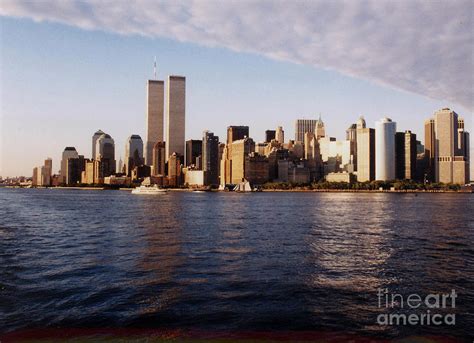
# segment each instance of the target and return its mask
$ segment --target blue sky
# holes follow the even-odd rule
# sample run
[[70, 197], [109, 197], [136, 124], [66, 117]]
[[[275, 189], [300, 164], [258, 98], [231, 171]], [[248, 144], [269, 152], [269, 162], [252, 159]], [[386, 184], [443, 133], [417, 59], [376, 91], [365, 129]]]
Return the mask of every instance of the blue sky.
[[[34, 166], [40, 165], [46, 157], [52, 157], [54, 172], [58, 171], [61, 152], [65, 146], [75, 146], [80, 154], [91, 157], [91, 136], [98, 128], [108, 132], [115, 139], [117, 158], [124, 155], [125, 139], [132, 134], [139, 134], [145, 139], [145, 81], [153, 75], [153, 58], [157, 55], [159, 79], [171, 74], [184, 75], [187, 79], [186, 138], [199, 138], [203, 130], [210, 129], [224, 141], [227, 125], [250, 125], [250, 135], [257, 141], [263, 140], [264, 130], [283, 125], [286, 139], [294, 138], [294, 120], [300, 118], [315, 118], [321, 113], [328, 134], [343, 139], [348, 126], [364, 114], [369, 126], [374, 127], [374, 121], [386, 115], [398, 123], [398, 131], [412, 129], [423, 142], [423, 121], [441, 107], [450, 107], [465, 118], [470, 131], [472, 119], [472, 52], [435, 51], [433, 47], [446, 41], [448, 34], [443, 31], [426, 49], [426, 53], [402, 45], [396, 50], [389, 50], [397, 41], [387, 43], [386, 53], [400, 56], [382, 57], [366, 64], [357, 61], [368, 55], [385, 54], [381, 41], [394, 39], [389, 30], [373, 34], [382, 35], [359, 48], [342, 44], [347, 27], [342, 27], [340, 32], [335, 29], [320, 37], [321, 47], [305, 41], [289, 43], [282, 32], [274, 32], [271, 27], [255, 24], [255, 30], [241, 32], [234, 27], [224, 27], [228, 35], [213, 34], [220, 12], [201, 7], [202, 1], [184, 16], [193, 23], [183, 26], [182, 7], [170, 8], [169, 3], [160, 3], [168, 12], [167, 18], [177, 16], [169, 22], [162, 23], [163, 18], [157, 17], [156, 21], [178, 29], [165, 32], [146, 28], [136, 16], [116, 17], [117, 10], [110, 15], [90, 1], [86, 9], [73, 2], [64, 2], [63, 8], [54, 2], [49, 11], [31, 7], [31, 3], [6, 3], [1, 13], [1, 154], [0, 175], [30, 175]], [[258, 8], [237, 8], [227, 21], [243, 22], [238, 14], [262, 11], [260, 4]], [[436, 77], [444, 77], [447, 85], [458, 85], [459, 90], [433, 84]], [[428, 56], [433, 53], [433, 60], [405, 60], [405, 55]], [[303, 36], [315, 27], [291, 27]], [[337, 37], [334, 45], [343, 45], [335, 51], [328, 37]], [[456, 29], [448, 28], [458, 41], [453, 43], [460, 44]], [[189, 31], [203, 21], [203, 30]], [[297, 14], [301, 7], [289, 10], [289, 21], [293, 10]], [[464, 40], [472, 42], [472, 31]], [[472, 29], [472, 17], [466, 24]], [[356, 7], [357, 16], [361, 17], [361, 10]], [[257, 2], [272, 5], [280, 2]], [[151, 18], [144, 18], [143, 23], [149, 23]], [[322, 50], [327, 43], [331, 48]], [[269, 38], [260, 44], [262, 37]], [[95, 18], [89, 22], [82, 19]]]

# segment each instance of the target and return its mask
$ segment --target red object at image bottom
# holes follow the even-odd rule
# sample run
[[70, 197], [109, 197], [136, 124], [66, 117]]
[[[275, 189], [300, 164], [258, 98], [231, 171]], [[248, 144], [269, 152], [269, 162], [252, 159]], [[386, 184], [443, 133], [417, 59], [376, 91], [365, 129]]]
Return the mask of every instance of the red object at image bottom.
[[462, 341], [452, 337], [420, 336], [413, 336], [396, 339], [381, 339], [369, 337], [364, 337], [351, 334], [322, 332], [318, 331], [238, 331], [235, 332], [169, 329], [106, 328], [100, 329], [70, 328], [44, 329], [21, 330], [0, 335], [0, 343], [21, 342], [63, 342], [67, 341], [82, 342], [108, 342], [119, 341], [124, 342], [129, 341], [164, 342], [168, 341], [191, 342], [269, 342], [273, 341], [290, 342], [294, 341], [303, 342], [314, 342], [337, 343], [342, 342], [361, 343], [365, 342], [382, 343], [394, 342], [405, 343], [452, 343]]

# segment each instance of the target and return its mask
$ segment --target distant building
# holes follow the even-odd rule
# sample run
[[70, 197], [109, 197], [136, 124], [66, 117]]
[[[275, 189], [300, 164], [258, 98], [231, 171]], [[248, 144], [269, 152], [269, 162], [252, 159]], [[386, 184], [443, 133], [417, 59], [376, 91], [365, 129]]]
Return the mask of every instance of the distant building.
[[97, 130], [92, 137], [92, 154], [91, 158], [94, 159], [96, 159], [97, 158], [96, 153], [96, 144], [97, 140], [105, 133], [101, 130]]
[[202, 170], [194, 170], [186, 168], [183, 168], [184, 180], [184, 184], [189, 186], [190, 187], [199, 187], [204, 185], [205, 183], [204, 176], [205, 178], [205, 172]]
[[163, 177], [166, 173], [165, 170], [165, 161], [166, 147], [165, 142], [164, 142], [158, 141], [160, 142], [156, 142], [153, 148], [153, 161], [152, 168], [151, 172], [153, 176], [157, 176], [162, 175]]
[[182, 164], [181, 160], [182, 162], [183, 157], [174, 152], [170, 157], [169, 155], [168, 164], [168, 185], [171, 187], [179, 187], [183, 184], [182, 169], [181, 170]]
[[41, 185], [44, 186], [51, 186], [52, 178], [52, 160], [51, 158], [47, 158], [44, 162], [44, 164], [41, 168]]
[[188, 166], [187, 167], [192, 165], [196, 166], [197, 165], [196, 160], [198, 157], [202, 155], [202, 151], [203, 141], [201, 140], [191, 140], [193, 139], [186, 141], [186, 149], [185, 166]]
[[327, 182], [342, 182], [351, 183], [355, 181], [355, 177], [354, 174], [347, 172], [334, 172], [327, 174], [325, 177]]
[[416, 164], [417, 158], [416, 135], [410, 131], [406, 131], [404, 132], [397, 132], [395, 138], [396, 154], [395, 158], [396, 164], [396, 179], [403, 180], [403, 179], [414, 180], [416, 177]]
[[60, 183], [62, 184], [66, 184], [67, 182], [67, 167], [68, 159], [73, 158], [78, 158], [79, 156], [75, 148], [76, 147], [66, 147], [62, 154], [61, 164], [60, 177]]
[[348, 166], [353, 164], [351, 157], [351, 142], [347, 140], [341, 141], [337, 141], [335, 138], [326, 136], [319, 139], [320, 152], [322, 161], [326, 166], [324, 175], [330, 172], [348, 171]]
[[429, 119], [425, 121], [424, 125], [425, 143], [425, 156], [427, 163], [427, 167], [425, 172], [427, 181], [434, 182], [436, 177], [436, 172], [435, 167], [436, 169], [435, 156], [435, 119]]
[[371, 128], [363, 128], [358, 125], [357, 132], [357, 181], [362, 182], [375, 180], [375, 130]]
[[376, 165], [376, 180], [381, 180], [386, 181], [395, 179], [395, 143], [396, 123], [389, 118], [386, 117], [376, 122], [376, 155], [375, 159]]
[[39, 169], [38, 167], [34, 167], [33, 169], [32, 178], [32, 186], [38, 186], [39, 184], [40, 175], [39, 173]]
[[245, 180], [245, 168], [246, 158], [249, 154], [255, 150], [255, 145], [254, 141], [250, 138], [239, 139], [231, 143], [232, 150], [231, 161], [232, 168], [231, 173], [232, 178], [230, 183], [235, 184], [239, 183]]
[[81, 177], [83, 169], [84, 171], [85, 165], [85, 161], [84, 156], [80, 155], [76, 158], [68, 158], [67, 160], [66, 167], [66, 171], [65, 176], [66, 174], [65, 184], [68, 185], [76, 185], [80, 183], [81, 181]]
[[[434, 113], [434, 143], [435, 182], [466, 184], [469, 182], [470, 175], [469, 166], [470, 161], [469, 146], [469, 134], [464, 129], [464, 120], [458, 117], [458, 114], [448, 108], [445, 108]], [[424, 145], [427, 146], [427, 141]]]
[[265, 133], [265, 142], [268, 143], [272, 141], [272, 140], [276, 138], [276, 131], [274, 130], [266, 130]]
[[275, 137], [276, 141], [282, 145], [283, 145], [285, 140], [284, 137], [284, 131], [282, 127], [280, 126], [278, 126], [276, 130]]
[[225, 148], [223, 149], [223, 153], [220, 164], [220, 183], [223, 185], [232, 183], [233, 178], [232, 173], [233, 168], [232, 165], [232, 156], [233, 142], [249, 137], [249, 126], [229, 126], [227, 129], [227, 139]]
[[151, 167], [146, 165], [141, 165], [139, 166], [135, 166], [132, 171], [131, 174], [131, 180], [140, 180], [151, 176]]
[[326, 136], [325, 131], [325, 127], [324, 123], [321, 118], [321, 114], [316, 122], [314, 131], [315, 137], [318, 141], [321, 138]]
[[204, 172], [204, 185], [219, 185], [219, 137], [214, 135], [211, 131], [203, 131], [202, 148], [202, 168]]
[[131, 172], [135, 166], [139, 166], [144, 164], [143, 153], [143, 141], [139, 135], [134, 134], [130, 136], [127, 140], [125, 148], [125, 172], [127, 176], [131, 176]]
[[245, 169], [244, 174], [244, 179], [251, 183], [253, 185], [260, 185], [265, 183], [269, 181], [269, 161], [267, 157], [258, 154], [253, 152], [246, 156], [245, 160], [244, 169]]
[[116, 169], [115, 152], [115, 144], [113, 138], [108, 134], [103, 134], [96, 140], [96, 160], [101, 161], [102, 163], [102, 167], [103, 177], [109, 176], [115, 173]]
[[95, 183], [95, 175], [94, 160], [86, 159], [85, 158], [84, 165], [84, 171], [82, 171], [81, 176], [81, 183], [91, 185]]
[[146, 120], [145, 164], [150, 165], [152, 164], [152, 153], [154, 145], [158, 142], [163, 140], [164, 101], [164, 81], [160, 80], [147, 80], [147, 97]]
[[309, 133], [315, 133], [315, 129], [317, 124], [319, 123], [319, 120], [307, 119], [297, 119], [295, 123], [295, 141], [303, 142], [304, 140], [304, 134], [308, 132]]
[[185, 154], [185, 120], [186, 86], [186, 79], [182, 76], [169, 76], [168, 78], [166, 115], [166, 161], [169, 157], [173, 152], [183, 157]]
[[105, 177], [104, 180], [104, 184], [110, 185], [123, 186], [130, 186], [131, 184], [131, 178], [126, 176], [122, 176], [110, 175], [112, 176]]

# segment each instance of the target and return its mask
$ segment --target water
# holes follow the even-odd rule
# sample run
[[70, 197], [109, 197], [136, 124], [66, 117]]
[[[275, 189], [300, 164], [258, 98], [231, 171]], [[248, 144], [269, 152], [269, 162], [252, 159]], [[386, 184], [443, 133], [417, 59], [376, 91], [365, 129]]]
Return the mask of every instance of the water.
[[[124, 191], [92, 191], [70, 190], [0, 189], [0, 331], [7, 332], [44, 328], [152, 328], [201, 330], [205, 332], [302, 332], [347, 334], [356, 337], [393, 337], [421, 335], [468, 338], [474, 323], [474, 220], [474, 195], [468, 194], [261, 193], [253, 194], [172, 192], [161, 196], [137, 196]], [[447, 293], [454, 289], [458, 295], [455, 309], [439, 310], [456, 314], [456, 325], [406, 325], [382, 326], [377, 324], [377, 315], [385, 313], [404, 313], [399, 309], [379, 308], [377, 294], [379, 287], [407, 296], [413, 292], [421, 295]]]

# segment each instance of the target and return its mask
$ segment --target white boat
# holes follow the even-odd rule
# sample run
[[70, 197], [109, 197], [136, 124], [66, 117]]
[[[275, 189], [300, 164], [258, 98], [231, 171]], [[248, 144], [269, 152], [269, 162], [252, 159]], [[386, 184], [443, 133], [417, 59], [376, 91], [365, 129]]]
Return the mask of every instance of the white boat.
[[142, 186], [136, 188], [132, 190], [131, 194], [150, 194], [148, 195], [157, 194], [166, 194], [167, 190], [165, 189], [160, 188], [156, 185], [152, 186]]

